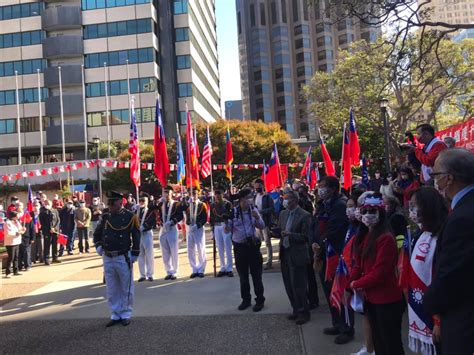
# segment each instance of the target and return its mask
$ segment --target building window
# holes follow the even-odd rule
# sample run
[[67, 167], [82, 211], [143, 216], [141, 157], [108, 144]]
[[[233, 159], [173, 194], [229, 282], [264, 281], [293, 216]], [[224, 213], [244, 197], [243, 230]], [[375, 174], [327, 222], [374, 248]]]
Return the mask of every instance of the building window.
[[10, 134], [15, 133], [17, 132], [16, 127], [16, 119], [3, 119], [1, 120], [0, 121], [0, 135], [3, 134]]
[[[130, 79], [130, 93], [134, 94], [139, 93], [154, 92], [159, 91], [159, 81], [155, 78], [138, 78], [136, 79]], [[117, 95], [124, 95], [128, 94], [128, 85], [127, 80], [115, 80], [110, 82], [109, 80], [107, 89], [108, 95], [114, 96]], [[86, 84], [86, 97], [96, 97], [105, 96], [105, 86], [104, 82], [98, 82], [94, 83], [90, 83]]]
[[176, 28], [175, 31], [175, 40], [176, 42], [187, 41], [189, 40], [189, 28], [185, 27], [183, 28]]
[[38, 68], [42, 73], [47, 66], [47, 61], [43, 59], [35, 59], [33, 60], [29, 60], [10, 62], [6, 62], [0, 63], [0, 77], [11, 76], [15, 75], [15, 70], [17, 70], [19, 75], [36, 74]]
[[129, 64], [133, 64], [150, 62], [154, 61], [154, 48], [142, 48], [140, 49], [136, 49], [120, 51], [98, 53], [94, 53], [85, 55], [84, 64], [86, 68], [94, 68], [103, 67], [105, 62], [108, 66], [125, 65], [128, 58]]
[[[111, 110], [109, 114], [109, 124], [116, 125], [129, 124], [130, 113], [129, 109], [120, 109], [116, 110]], [[146, 122], [153, 122], [155, 117], [156, 109], [155, 107], [145, 107], [143, 108], [135, 108], [135, 112], [137, 123]], [[105, 111], [100, 112], [91, 112], [87, 114], [87, 123], [88, 127], [105, 126], [107, 125], [107, 116]]]
[[[20, 124], [21, 132], [35, 132], [39, 131], [40, 127], [39, 126], [39, 117], [26, 117], [20, 119]], [[49, 126], [49, 120], [45, 117], [42, 118], [43, 122], [43, 129]]]
[[276, 80], [284, 78], [289, 79], [290, 79], [291, 75], [291, 72], [289, 68], [279, 68], [275, 70], [275, 78]]
[[300, 125], [300, 130], [303, 134], [303, 132], [308, 132], [309, 126], [308, 128], [308, 123], [306, 122], [301, 122]]
[[193, 83], [182, 83], [178, 84], [178, 93], [179, 97], [190, 97], [193, 95], [192, 84]]
[[310, 40], [307, 38], [301, 38], [296, 40], [295, 45], [296, 49], [305, 48], [309, 49], [310, 47]]
[[287, 23], [287, 15], [286, 0], [281, 0], [282, 16], [282, 21], [283, 23]]
[[129, 21], [113, 22], [106, 24], [102, 24], [88, 25], [84, 26], [84, 39], [91, 39], [117, 36], [138, 34], [143, 33], [152, 32], [151, 19], [146, 17], [146, 19], [130, 20]]
[[303, 12], [304, 20], [307, 21], [309, 20], [308, 10], [309, 8], [308, 0], [303, 0]]
[[297, 63], [306, 62], [311, 62], [311, 53], [309, 52], [303, 52], [301, 53], [297, 53], [296, 56], [296, 61]]
[[[38, 88], [29, 88], [27, 89], [19, 89], [19, 104], [38, 102], [39, 99], [38, 94]], [[6, 91], [0, 91], [0, 106], [7, 105], [11, 105], [16, 104], [16, 90], [8, 90]], [[48, 97], [48, 89], [44, 88], [41, 88], [41, 101], [44, 102]]]
[[280, 54], [274, 56], [274, 64], [277, 65], [286, 65], [290, 64], [290, 56], [287, 54]]
[[260, 18], [261, 26], [266, 26], [266, 21], [265, 8], [265, 4], [261, 3], [260, 4]]
[[294, 27], [294, 32], [295, 36], [301, 35], [302, 34], [309, 35], [310, 31], [310, 29], [308, 25], [298, 25]]
[[274, 2], [272, 2], [271, 5], [271, 12], [272, 20], [272, 24], [276, 24], [278, 22], [277, 17], [276, 3]]
[[294, 22], [298, 22], [299, 20], [298, 6], [299, 0], [294, 0], [292, 1], [293, 9], [293, 20]]
[[297, 68], [297, 75], [298, 77], [307, 76], [311, 76], [312, 74], [312, 68], [309, 66], [302, 66]]
[[8, 20], [12, 19], [28, 17], [37, 16], [41, 15], [43, 10], [43, 6], [41, 2], [34, 2], [30, 3], [26, 3], [19, 5], [13, 5], [0, 7], [0, 20]]
[[180, 55], [176, 56], [177, 65], [177, 69], [186, 69], [191, 68], [191, 56], [189, 55]]
[[151, 1], [149, 0], [95, 0], [82, 0], [82, 10], [91, 10], [96, 9], [109, 8], [123, 6], [136, 5], [148, 3]]
[[316, 26], [316, 33], [331, 32], [331, 29], [332, 27], [330, 23], [318, 23]]
[[174, 15], [184, 14], [188, 13], [188, 0], [174, 0]]
[[328, 46], [332, 46], [332, 37], [330, 36], [325, 36], [323, 37], [318, 37], [317, 40], [317, 46], [319, 47]]
[[254, 27], [255, 27], [256, 23], [255, 14], [255, 7], [252, 3], [250, 6], [250, 18], [251, 26]]
[[0, 35], [0, 48], [7, 48], [32, 45], [41, 44], [44, 37], [43, 31], [27, 31], [29, 32], [11, 33]]
[[331, 50], [323, 50], [318, 52], [318, 60], [322, 61], [323, 60], [332, 60], [333, 58], [333, 51]]
[[239, 36], [242, 32], [241, 21], [241, 14], [239, 11], [237, 15], [238, 32]]

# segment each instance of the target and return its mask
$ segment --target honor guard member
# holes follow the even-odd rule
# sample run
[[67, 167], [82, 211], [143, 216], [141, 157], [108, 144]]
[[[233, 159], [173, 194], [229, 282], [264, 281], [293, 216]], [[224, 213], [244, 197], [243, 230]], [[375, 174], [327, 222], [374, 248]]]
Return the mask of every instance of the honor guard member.
[[233, 275], [232, 244], [232, 237], [231, 233], [225, 231], [225, 223], [231, 218], [232, 210], [232, 204], [224, 198], [223, 193], [226, 190], [218, 186], [215, 190], [215, 197], [214, 201], [211, 205], [210, 222], [216, 242], [219, 254], [220, 264], [221, 267], [217, 277], [227, 276], [232, 277]]
[[[205, 244], [205, 239], [204, 226], [207, 221], [207, 208], [205, 204], [198, 199], [198, 191], [194, 189], [193, 196], [187, 204], [186, 202], [186, 223], [188, 227], [187, 245], [188, 253], [188, 258], [193, 271], [189, 278], [199, 277], [203, 279], [206, 265]], [[198, 260], [196, 262], [196, 251]]]
[[178, 259], [178, 255], [179, 243], [177, 226], [183, 219], [183, 211], [180, 203], [172, 199], [172, 187], [168, 187], [163, 190], [163, 195], [157, 206], [157, 210], [159, 214], [161, 228], [159, 234], [160, 244], [166, 275], [165, 280], [175, 280], [177, 275], [179, 266]]
[[103, 213], [102, 219], [98, 225], [94, 233], [94, 243], [98, 254], [103, 257], [105, 279], [106, 281], [108, 305], [111, 311], [111, 321], [105, 326], [109, 327], [121, 322], [125, 326], [129, 325], [132, 311], [134, 296], [133, 271], [132, 263], [137, 261], [140, 251], [140, 240], [139, 221], [137, 215], [123, 208], [122, 200], [123, 196], [117, 192], [111, 191], [107, 193], [108, 201], [108, 211]]
[[146, 280], [153, 281], [154, 267], [154, 255], [153, 234], [153, 230], [156, 226], [156, 207], [149, 205], [148, 197], [142, 195], [139, 199], [139, 216], [141, 237], [140, 238], [140, 254], [138, 258], [138, 263], [140, 275], [138, 282], [141, 282]]

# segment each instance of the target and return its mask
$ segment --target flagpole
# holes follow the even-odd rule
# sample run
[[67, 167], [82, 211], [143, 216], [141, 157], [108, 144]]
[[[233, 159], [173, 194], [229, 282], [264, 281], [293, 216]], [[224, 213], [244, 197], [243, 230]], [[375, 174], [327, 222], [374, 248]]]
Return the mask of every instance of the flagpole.
[[[126, 63], [127, 83], [127, 88], [128, 102], [129, 116], [129, 120], [131, 120], [131, 105], [130, 107], [131, 99], [130, 81], [129, 70], [129, 62], [127, 58]], [[143, 121], [143, 118], [142, 119]]]
[[281, 182], [282, 188], [284, 184], [283, 180], [283, 176], [281, 170], [281, 163], [279, 157], [277, 146], [275, 141], [274, 140], [274, 145], [278, 161], [278, 170]]
[[17, 127], [18, 147], [18, 165], [22, 165], [22, 156], [21, 141], [21, 137], [20, 116], [20, 107], [19, 98], [18, 77], [18, 72], [19, 71], [15, 70], [15, 75], [16, 91], [15, 89], [16, 94], [16, 98], [17, 118]]
[[106, 119], [107, 135], [108, 151], [107, 149], [108, 155], [108, 159], [110, 159], [110, 148], [111, 138], [110, 129], [109, 114], [109, 110], [108, 89], [108, 79], [107, 64], [108, 63], [104, 62], [104, 87], [105, 93], [106, 113]]
[[263, 159], [263, 170], [264, 184], [265, 190], [266, 188], [266, 174], [265, 169], [266, 171], [265, 167], [266, 169], [265, 159]]
[[[212, 145], [210, 137], [209, 128], [209, 126], [207, 126], [207, 138], [209, 146], [209, 155], [210, 169], [211, 191], [211, 214], [212, 212], [212, 206], [215, 202], [214, 194], [213, 177], [212, 155]], [[214, 229], [213, 228], [211, 229], [213, 244], [213, 265], [214, 277], [217, 277], [216, 260], [217, 251], [216, 248], [216, 242], [214, 233]]]
[[340, 180], [343, 175], [344, 175], [343, 168], [344, 150], [345, 138], [346, 126], [346, 122], [345, 124], [344, 122], [343, 127], [342, 144], [341, 153], [340, 170], [341, 168], [340, 175]]
[[60, 108], [61, 128], [62, 148], [62, 153], [63, 157], [61, 161], [66, 162], [65, 140], [64, 116], [63, 98], [62, 85], [62, 81], [61, 66], [58, 66], [59, 87], [60, 99]]
[[40, 73], [40, 69], [37, 69], [38, 92], [38, 102], [39, 118], [39, 122], [40, 142], [40, 160], [41, 164], [44, 164], [44, 160], [43, 143], [44, 145], [43, 138], [43, 125], [42, 118], [43, 120], [42, 113], [42, 97], [41, 88]]
[[[187, 174], [191, 174], [189, 175], [190, 189], [190, 197], [191, 201], [190, 206], [190, 225], [192, 225], [193, 219], [192, 220], [193, 212], [193, 203], [194, 205], [193, 196], [193, 185], [191, 169], [191, 151], [187, 149], [187, 156], [186, 160], [188, 161], [189, 165], [188, 164]], [[187, 118], [188, 118], [189, 112], [188, 108], [187, 101], [185, 102], [186, 108], [186, 114]], [[191, 127], [185, 131], [189, 132], [189, 134], [193, 134]], [[187, 137], [188, 140], [192, 139], [190, 138], [192, 137]], [[191, 121], [189, 116], [189, 123]], [[187, 120], [187, 126], [188, 124], [188, 119]]]
[[85, 69], [84, 65], [81, 65], [82, 83], [83, 104], [83, 114], [84, 134], [84, 159], [87, 160], [88, 158], [88, 140], [87, 121], [86, 100], [85, 79]]

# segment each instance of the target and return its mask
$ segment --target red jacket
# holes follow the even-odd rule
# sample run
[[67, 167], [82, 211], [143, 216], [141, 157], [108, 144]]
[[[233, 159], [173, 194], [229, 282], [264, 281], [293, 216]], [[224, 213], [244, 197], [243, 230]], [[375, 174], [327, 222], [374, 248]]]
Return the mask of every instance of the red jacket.
[[[397, 281], [396, 272], [398, 255], [396, 243], [395, 239], [392, 234], [387, 233], [380, 236], [376, 241], [375, 256], [369, 256], [363, 259], [355, 251], [354, 258], [355, 263], [351, 271], [350, 280], [355, 282], [353, 285], [354, 289], [361, 289], [364, 291], [367, 301], [374, 304], [386, 304], [396, 302], [402, 300], [402, 293]], [[362, 243], [362, 249], [367, 245], [368, 237], [366, 234]]]
[[441, 151], [447, 149], [447, 147], [445, 143], [441, 141], [440, 142], [434, 143], [431, 149], [428, 153], [426, 153], [421, 149], [417, 148], [415, 151], [415, 155], [418, 160], [424, 165], [429, 167], [433, 167], [436, 159]]

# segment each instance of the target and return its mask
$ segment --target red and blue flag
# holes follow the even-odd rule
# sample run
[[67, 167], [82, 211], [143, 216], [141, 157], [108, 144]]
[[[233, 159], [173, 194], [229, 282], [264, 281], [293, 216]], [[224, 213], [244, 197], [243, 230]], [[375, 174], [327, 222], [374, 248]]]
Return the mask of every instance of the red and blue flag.
[[330, 295], [330, 302], [331, 306], [337, 309], [341, 314], [342, 306], [347, 307], [347, 300], [345, 295], [345, 291], [349, 285], [349, 273], [344, 259], [340, 256], [336, 269], [334, 279]]
[[356, 129], [356, 125], [354, 115], [352, 108], [350, 110], [349, 131], [350, 129], [350, 148], [351, 166], [360, 166], [360, 148], [358, 134]]

